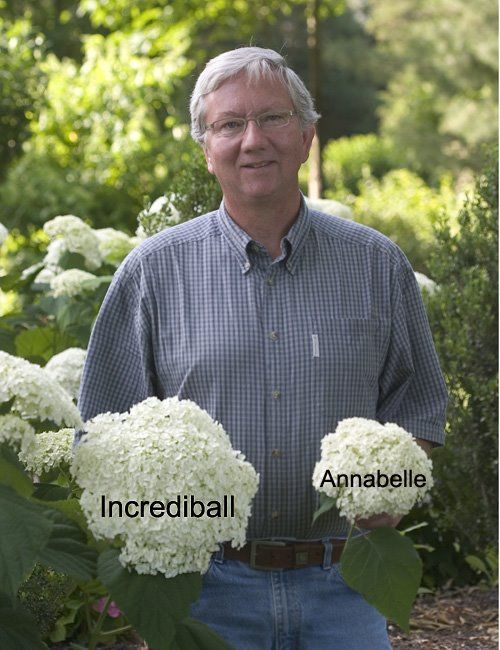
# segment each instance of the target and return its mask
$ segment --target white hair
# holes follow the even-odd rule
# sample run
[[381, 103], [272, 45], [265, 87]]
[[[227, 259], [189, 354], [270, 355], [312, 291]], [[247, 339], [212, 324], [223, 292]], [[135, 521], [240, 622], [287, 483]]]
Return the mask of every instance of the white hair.
[[222, 53], [208, 62], [196, 82], [190, 101], [191, 129], [191, 135], [198, 143], [203, 144], [205, 137], [205, 105], [204, 96], [218, 89], [224, 82], [244, 71], [250, 81], [255, 81], [264, 77], [278, 79], [287, 89], [300, 122], [303, 128], [316, 123], [320, 116], [315, 110], [313, 99], [298, 75], [286, 65], [285, 59], [274, 50], [257, 47], [243, 47]]

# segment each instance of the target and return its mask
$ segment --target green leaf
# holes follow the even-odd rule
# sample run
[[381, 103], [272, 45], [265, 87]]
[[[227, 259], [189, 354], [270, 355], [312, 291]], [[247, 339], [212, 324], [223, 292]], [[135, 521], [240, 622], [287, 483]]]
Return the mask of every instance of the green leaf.
[[36, 359], [42, 359], [47, 362], [53, 355], [63, 351], [69, 347], [73, 346], [75, 342], [72, 337], [57, 330], [51, 327], [36, 327], [31, 329], [25, 330], [16, 336], [15, 341], [16, 351], [17, 355], [29, 360]]
[[5, 443], [0, 444], [0, 483], [8, 486], [13, 489], [19, 494], [26, 497], [30, 496], [33, 491], [33, 485], [31, 480], [26, 473], [15, 452]]
[[344, 549], [341, 559], [342, 575], [349, 586], [360, 593], [385, 616], [397, 623], [408, 634], [411, 608], [416, 596], [422, 575], [422, 563], [410, 539], [402, 535], [393, 528], [383, 527], [372, 530], [369, 534], [351, 538]]
[[335, 505], [336, 501], [334, 498], [326, 496], [324, 493], [320, 493], [320, 507], [314, 512], [313, 517], [312, 524], [314, 524], [317, 519], [323, 514], [332, 509]]
[[182, 574], [168, 580], [163, 574], [152, 575], [140, 574], [122, 567], [118, 560], [119, 550], [113, 549], [100, 554], [98, 562], [98, 577], [108, 590], [112, 598], [125, 613], [126, 617], [136, 630], [154, 650], [170, 650], [176, 631], [176, 625], [182, 620], [188, 617], [190, 605], [198, 598], [201, 589], [202, 579], [199, 573]]
[[71, 576], [79, 580], [87, 581], [93, 579], [96, 574], [97, 552], [87, 544], [86, 536], [77, 525], [62, 513], [56, 510], [47, 510], [46, 514], [54, 524], [48, 542], [39, 555], [39, 562], [60, 572]]
[[37, 628], [37, 624], [28, 611], [17, 602], [13, 605], [4, 594], [0, 594], [0, 648], [3, 650], [47, 650], [47, 646], [41, 641]]
[[5, 415], [10, 413], [15, 400], [15, 396], [9, 400], [0, 404], [0, 415]]
[[48, 542], [53, 525], [52, 521], [46, 517], [43, 509], [20, 496], [10, 488], [0, 485], [0, 584], [7, 593], [14, 595], [23, 580], [32, 568], [41, 551]]
[[177, 626], [174, 642], [180, 650], [232, 650], [233, 646], [230, 645], [208, 626], [194, 619], [188, 618], [180, 622]]
[[42, 501], [53, 501], [66, 500], [69, 496], [71, 492], [69, 488], [50, 483], [37, 483], [33, 492], [33, 497]]
[[49, 501], [34, 499], [35, 494], [32, 497], [38, 504], [61, 512], [78, 525], [81, 530], [88, 532], [87, 520], [81, 508], [80, 503], [75, 497], [67, 500]]

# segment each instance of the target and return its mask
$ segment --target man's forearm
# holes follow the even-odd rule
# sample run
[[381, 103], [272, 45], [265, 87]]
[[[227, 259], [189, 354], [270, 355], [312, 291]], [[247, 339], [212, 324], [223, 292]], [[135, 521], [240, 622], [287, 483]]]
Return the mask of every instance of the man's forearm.
[[431, 441], [419, 438], [415, 438], [415, 439], [417, 443], [427, 454], [429, 457], [431, 454], [431, 452], [435, 445]]

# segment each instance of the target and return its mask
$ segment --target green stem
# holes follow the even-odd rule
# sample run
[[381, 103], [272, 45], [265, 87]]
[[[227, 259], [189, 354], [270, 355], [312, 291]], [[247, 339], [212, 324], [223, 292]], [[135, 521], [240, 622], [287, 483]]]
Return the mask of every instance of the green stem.
[[88, 650], [95, 650], [98, 642], [101, 635], [101, 628], [109, 606], [111, 602], [111, 596], [108, 596], [106, 601], [95, 626], [91, 633], [89, 641]]
[[351, 538], [353, 530], [355, 526], [354, 523], [352, 523], [349, 531], [348, 536], [346, 540], [344, 548], [347, 546]]
[[129, 630], [133, 628], [132, 627], [131, 625], [127, 625], [120, 628], [108, 630], [109, 631], [101, 632], [100, 635], [102, 637], [109, 636], [117, 634], [121, 634], [121, 633]]

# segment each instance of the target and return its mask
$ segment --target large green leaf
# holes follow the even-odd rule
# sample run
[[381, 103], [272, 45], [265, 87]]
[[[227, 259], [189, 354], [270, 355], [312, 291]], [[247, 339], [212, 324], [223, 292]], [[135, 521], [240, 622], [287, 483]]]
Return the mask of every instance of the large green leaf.
[[40, 359], [47, 361], [54, 355], [66, 349], [75, 345], [75, 339], [67, 334], [63, 333], [52, 327], [37, 327], [25, 330], [16, 336], [15, 341], [16, 351], [17, 355], [29, 360], [34, 360], [36, 363]]
[[180, 622], [176, 628], [176, 633], [172, 650], [233, 650], [233, 646], [230, 645], [213, 630], [202, 622], [189, 618]]
[[0, 485], [0, 584], [4, 592], [15, 595], [20, 584], [32, 568], [40, 552], [48, 542], [53, 525], [52, 521], [45, 515], [44, 510], [35, 504], [31, 503], [8, 487]]
[[170, 650], [176, 633], [176, 625], [182, 620], [188, 617], [190, 604], [198, 598], [202, 582], [201, 575], [197, 573], [183, 574], [167, 580], [162, 574], [152, 575], [139, 574], [122, 567], [118, 560], [119, 550], [113, 549], [100, 554], [98, 562], [98, 577], [108, 590], [112, 598], [125, 613], [126, 617], [138, 632], [154, 650]]
[[0, 483], [9, 486], [22, 496], [29, 497], [33, 490], [33, 485], [31, 480], [26, 473], [15, 452], [5, 443], [0, 444]]
[[397, 623], [404, 631], [409, 632], [409, 619], [412, 605], [415, 599], [422, 576], [422, 563], [410, 539], [403, 536], [393, 528], [384, 527], [373, 530], [368, 534], [349, 539], [341, 558], [341, 566], [343, 577], [349, 586], [360, 593], [385, 616]]
[[0, 648], [3, 650], [47, 650], [47, 646], [41, 640], [38, 632], [36, 623], [27, 610], [26, 610], [18, 603], [12, 605], [8, 598], [0, 593]]
[[70, 488], [51, 483], [36, 483], [34, 487], [33, 496], [35, 498], [42, 501], [55, 501], [66, 500], [69, 496], [71, 492]]
[[47, 544], [41, 551], [38, 559], [40, 563], [47, 565], [59, 572], [69, 575], [79, 580], [89, 581], [95, 577], [97, 565], [97, 552], [87, 545], [86, 536], [76, 523], [57, 510], [47, 510], [46, 513], [54, 525]]

